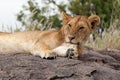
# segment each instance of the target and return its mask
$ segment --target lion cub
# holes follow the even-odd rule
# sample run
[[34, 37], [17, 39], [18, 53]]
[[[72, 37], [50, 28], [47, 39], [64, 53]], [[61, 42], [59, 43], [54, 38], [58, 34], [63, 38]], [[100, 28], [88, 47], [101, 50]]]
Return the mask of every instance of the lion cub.
[[100, 22], [100, 20], [99, 16], [95, 15], [89, 16], [90, 17], [80, 16], [73, 16], [73, 17], [63, 12], [61, 13], [63, 24], [63, 25], [60, 30], [55, 30], [37, 31], [33, 31], [19, 32], [11, 33], [3, 35], [0, 35], [0, 53], [2, 54], [19, 53], [29, 53], [34, 55], [39, 56], [42, 58], [55, 58], [57, 56], [66, 56], [68, 55], [67, 50], [70, 49], [71, 49], [72, 53], [70, 56], [77, 57], [82, 53], [84, 43], [88, 38], [91, 33], [96, 27]]

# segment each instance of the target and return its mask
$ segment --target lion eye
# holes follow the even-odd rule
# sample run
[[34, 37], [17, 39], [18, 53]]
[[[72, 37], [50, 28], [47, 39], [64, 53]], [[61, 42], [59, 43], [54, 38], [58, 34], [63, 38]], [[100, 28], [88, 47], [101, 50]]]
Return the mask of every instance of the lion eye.
[[85, 28], [82, 26], [78, 29], [81, 30]]
[[68, 24], [69, 29], [71, 26], [71, 24]]

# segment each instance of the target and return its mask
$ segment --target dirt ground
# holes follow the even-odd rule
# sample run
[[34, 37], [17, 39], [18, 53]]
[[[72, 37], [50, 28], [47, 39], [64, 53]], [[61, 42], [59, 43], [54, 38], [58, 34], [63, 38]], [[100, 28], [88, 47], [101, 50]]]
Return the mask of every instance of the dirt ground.
[[70, 59], [66, 58], [57, 57], [56, 59], [52, 60], [47, 60], [27, 54], [7, 54], [5, 55], [1, 54], [0, 57], [0, 80], [120, 80], [120, 51], [108, 51], [104, 50], [100, 51], [89, 50], [84, 54], [83, 54], [79, 60]]

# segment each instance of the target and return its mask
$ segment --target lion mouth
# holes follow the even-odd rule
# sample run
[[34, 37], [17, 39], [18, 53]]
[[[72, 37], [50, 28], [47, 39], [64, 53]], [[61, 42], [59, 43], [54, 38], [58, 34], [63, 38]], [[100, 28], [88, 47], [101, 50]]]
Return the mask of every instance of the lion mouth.
[[77, 42], [75, 43], [71, 41], [69, 42], [65, 42], [67, 43], [76, 45], [80, 45], [80, 42]]

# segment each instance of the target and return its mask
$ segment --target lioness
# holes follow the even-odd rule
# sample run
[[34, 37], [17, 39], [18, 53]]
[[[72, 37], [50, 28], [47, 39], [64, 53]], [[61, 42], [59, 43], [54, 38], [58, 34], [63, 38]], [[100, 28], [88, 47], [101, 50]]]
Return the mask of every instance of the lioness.
[[63, 24], [63, 26], [58, 30], [53, 30], [39, 31], [35, 31], [17, 32], [9, 34], [1, 35], [0, 36], [0, 52], [1, 54], [12, 53], [30, 53], [34, 55], [40, 56], [42, 58], [54, 58], [56, 55], [61, 56], [66, 56], [67, 54], [66, 52], [70, 47], [67, 46], [71, 46], [74, 50], [73, 54], [71, 56], [79, 57], [82, 52], [83, 48], [84, 41], [85, 42], [87, 40], [90, 34], [96, 27], [100, 22], [100, 20], [99, 16], [95, 15], [93, 15], [89, 17], [79, 16], [75, 16], [73, 17], [63, 12], [61, 13]]

